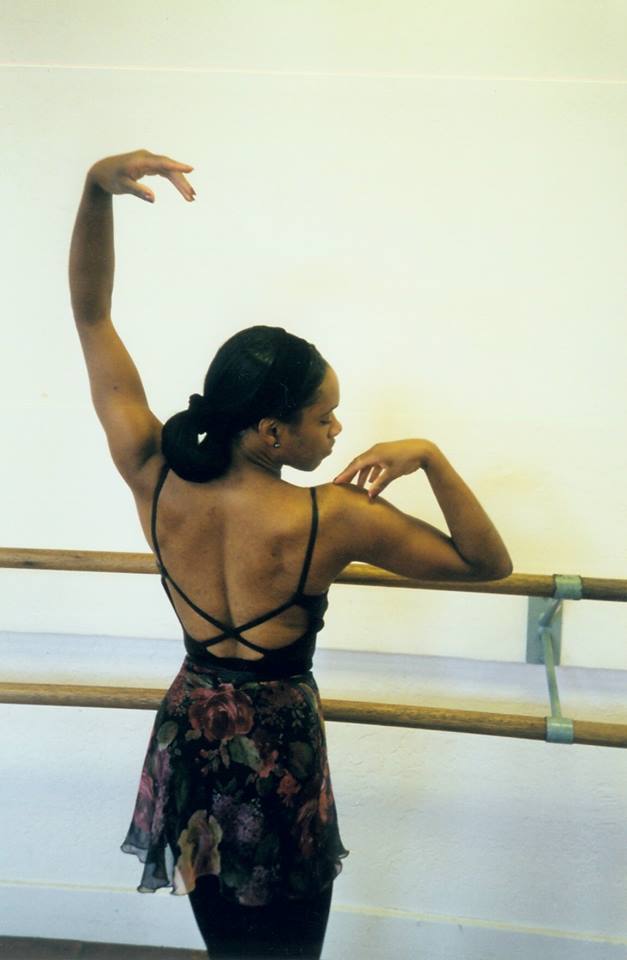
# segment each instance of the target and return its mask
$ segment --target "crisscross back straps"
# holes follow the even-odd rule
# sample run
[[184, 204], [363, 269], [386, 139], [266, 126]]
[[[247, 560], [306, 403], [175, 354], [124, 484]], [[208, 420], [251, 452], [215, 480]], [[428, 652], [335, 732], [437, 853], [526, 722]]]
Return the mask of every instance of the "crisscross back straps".
[[232, 638], [259, 652], [267, 652], [266, 648], [260, 647], [242, 636], [242, 631], [248, 630], [269, 620], [283, 612], [293, 605], [298, 597], [302, 596], [311, 564], [318, 528], [318, 509], [315, 488], [309, 488], [312, 506], [312, 514], [310, 532], [299, 582], [295, 592], [289, 599], [275, 608], [239, 626], [232, 626], [224, 623], [212, 616], [193, 602], [169, 574], [162, 558], [157, 535], [157, 516], [159, 496], [170, 468], [168, 464], [164, 464], [154, 491], [151, 516], [151, 533], [154, 549], [160, 569], [162, 583], [184, 631], [186, 630], [173, 601], [170, 585], [195, 613], [221, 631], [220, 635], [201, 642], [209, 646], [214, 645], [226, 638]]

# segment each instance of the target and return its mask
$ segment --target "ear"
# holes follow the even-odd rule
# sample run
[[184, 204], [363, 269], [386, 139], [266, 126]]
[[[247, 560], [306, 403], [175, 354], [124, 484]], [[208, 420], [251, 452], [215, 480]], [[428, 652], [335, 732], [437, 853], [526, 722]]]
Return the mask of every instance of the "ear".
[[257, 424], [257, 429], [259, 436], [265, 445], [272, 447], [280, 440], [280, 423], [274, 418], [264, 418]]

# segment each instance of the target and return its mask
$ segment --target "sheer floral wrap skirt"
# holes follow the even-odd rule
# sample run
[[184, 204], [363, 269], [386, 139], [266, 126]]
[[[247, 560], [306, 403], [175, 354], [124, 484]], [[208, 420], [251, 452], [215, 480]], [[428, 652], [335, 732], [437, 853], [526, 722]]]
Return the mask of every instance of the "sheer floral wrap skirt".
[[317, 685], [311, 673], [279, 679], [260, 679], [251, 671], [237, 671], [201, 665], [187, 657], [158, 710], [143, 769], [133, 818], [122, 851], [136, 854], [144, 864], [140, 893], [171, 885], [174, 894], [186, 894], [194, 890], [197, 878], [210, 875], [218, 878], [221, 896], [241, 905], [262, 906], [278, 899], [304, 899], [325, 889], [341, 871], [341, 860], [348, 852], [341, 843], [329, 771], [324, 725]]

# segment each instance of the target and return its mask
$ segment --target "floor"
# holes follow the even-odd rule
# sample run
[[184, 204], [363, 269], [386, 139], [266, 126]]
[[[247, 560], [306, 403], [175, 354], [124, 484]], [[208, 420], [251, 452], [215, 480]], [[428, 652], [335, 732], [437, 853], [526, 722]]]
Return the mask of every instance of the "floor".
[[0, 937], [0, 957], [4, 960], [207, 960], [207, 955], [205, 951], [88, 942], [18, 937]]

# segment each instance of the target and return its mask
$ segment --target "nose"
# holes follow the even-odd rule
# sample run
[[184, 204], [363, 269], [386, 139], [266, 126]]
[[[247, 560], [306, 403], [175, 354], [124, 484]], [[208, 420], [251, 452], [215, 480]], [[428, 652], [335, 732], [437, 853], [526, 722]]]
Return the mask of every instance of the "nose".
[[340, 421], [334, 415], [334, 421], [332, 429], [332, 433], [334, 437], [338, 435], [342, 432], [343, 427]]

